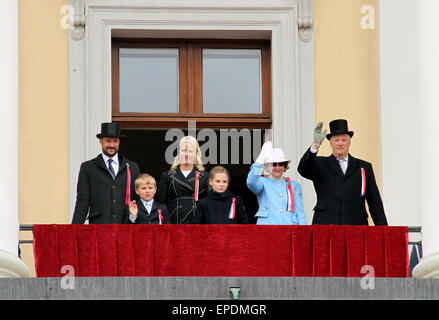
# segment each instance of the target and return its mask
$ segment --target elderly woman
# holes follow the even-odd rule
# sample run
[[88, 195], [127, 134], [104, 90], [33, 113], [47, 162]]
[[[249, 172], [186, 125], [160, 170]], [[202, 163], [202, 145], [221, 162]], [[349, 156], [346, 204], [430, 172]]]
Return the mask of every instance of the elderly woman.
[[191, 136], [184, 136], [179, 143], [178, 153], [170, 170], [161, 174], [158, 190], [158, 202], [167, 205], [171, 220], [171, 223], [178, 224], [190, 224], [195, 214], [198, 199], [207, 195], [208, 175], [204, 170], [201, 160], [201, 153], [199, 145], [196, 139]]
[[[306, 217], [303, 206], [301, 188], [299, 183], [293, 180], [288, 177], [284, 177], [284, 173], [288, 168], [290, 161], [285, 158], [283, 151], [279, 148], [273, 148], [271, 142], [265, 142], [262, 148], [261, 152], [256, 161], [252, 166], [247, 178], [247, 183], [248, 187], [258, 198], [259, 209], [256, 215], [258, 224], [285, 225], [306, 225]], [[269, 174], [263, 175], [263, 171]]]

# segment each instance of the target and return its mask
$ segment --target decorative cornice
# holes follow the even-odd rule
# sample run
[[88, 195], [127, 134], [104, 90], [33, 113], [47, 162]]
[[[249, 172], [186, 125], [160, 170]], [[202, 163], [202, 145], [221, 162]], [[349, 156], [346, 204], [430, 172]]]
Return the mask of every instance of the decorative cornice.
[[85, 11], [85, 1], [87, 0], [71, 0], [71, 3], [73, 7], [74, 11], [74, 18], [73, 27], [70, 34], [72, 39], [78, 41], [83, 39], [84, 38], [85, 30], [85, 24], [86, 20]]
[[310, 41], [312, 39], [313, 29], [313, 17], [300, 17], [298, 18], [299, 38], [300, 40], [306, 42]]
[[299, 33], [299, 39], [302, 41], [307, 42], [312, 39], [313, 31], [313, 23], [314, 25], [313, 16], [313, 0], [298, 0], [298, 17], [297, 21]]

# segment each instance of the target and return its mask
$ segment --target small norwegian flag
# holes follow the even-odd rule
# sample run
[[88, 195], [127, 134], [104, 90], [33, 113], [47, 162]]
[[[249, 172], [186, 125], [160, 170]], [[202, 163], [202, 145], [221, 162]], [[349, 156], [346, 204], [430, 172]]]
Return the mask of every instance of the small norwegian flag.
[[294, 195], [290, 181], [290, 177], [286, 177], [287, 187], [287, 194], [288, 196], [287, 211], [294, 212], [295, 207], [294, 204]]
[[361, 184], [361, 197], [365, 196], [366, 188], [366, 181], [365, 172], [364, 168], [360, 168], [361, 174], [362, 183]]
[[232, 198], [232, 203], [229, 214], [228, 218], [233, 220], [234, 219], [236, 214], [235, 203], [235, 197]]
[[159, 224], [163, 224], [164, 219], [161, 213], [161, 209], [158, 209], [159, 219]]
[[195, 185], [194, 196], [194, 200], [197, 201], [198, 201], [199, 185], [199, 178], [200, 172], [198, 171], [196, 171]]

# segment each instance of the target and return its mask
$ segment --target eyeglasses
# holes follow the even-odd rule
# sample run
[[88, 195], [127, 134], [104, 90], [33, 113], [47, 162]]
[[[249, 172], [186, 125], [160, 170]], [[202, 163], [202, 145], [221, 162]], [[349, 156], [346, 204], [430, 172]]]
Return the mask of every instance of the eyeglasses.
[[284, 167], [286, 168], [288, 164], [288, 162], [280, 162], [278, 163], [272, 163], [273, 168], [274, 167], [279, 166]]

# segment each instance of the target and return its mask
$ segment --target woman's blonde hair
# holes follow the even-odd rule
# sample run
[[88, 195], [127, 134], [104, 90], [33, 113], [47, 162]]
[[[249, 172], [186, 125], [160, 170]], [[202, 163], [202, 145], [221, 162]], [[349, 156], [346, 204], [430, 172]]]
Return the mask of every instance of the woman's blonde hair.
[[181, 148], [184, 143], [188, 143], [193, 146], [196, 152], [195, 160], [195, 164], [194, 164], [197, 169], [201, 171], [204, 171], [204, 167], [201, 160], [201, 151], [197, 140], [192, 136], [184, 136], [180, 141], [179, 146], [177, 152], [177, 156], [176, 156], [172, 165], [171, 168], [172, 171], [175, 171], [181, 163], [180, 162], [179, 156], [179, 152]]

